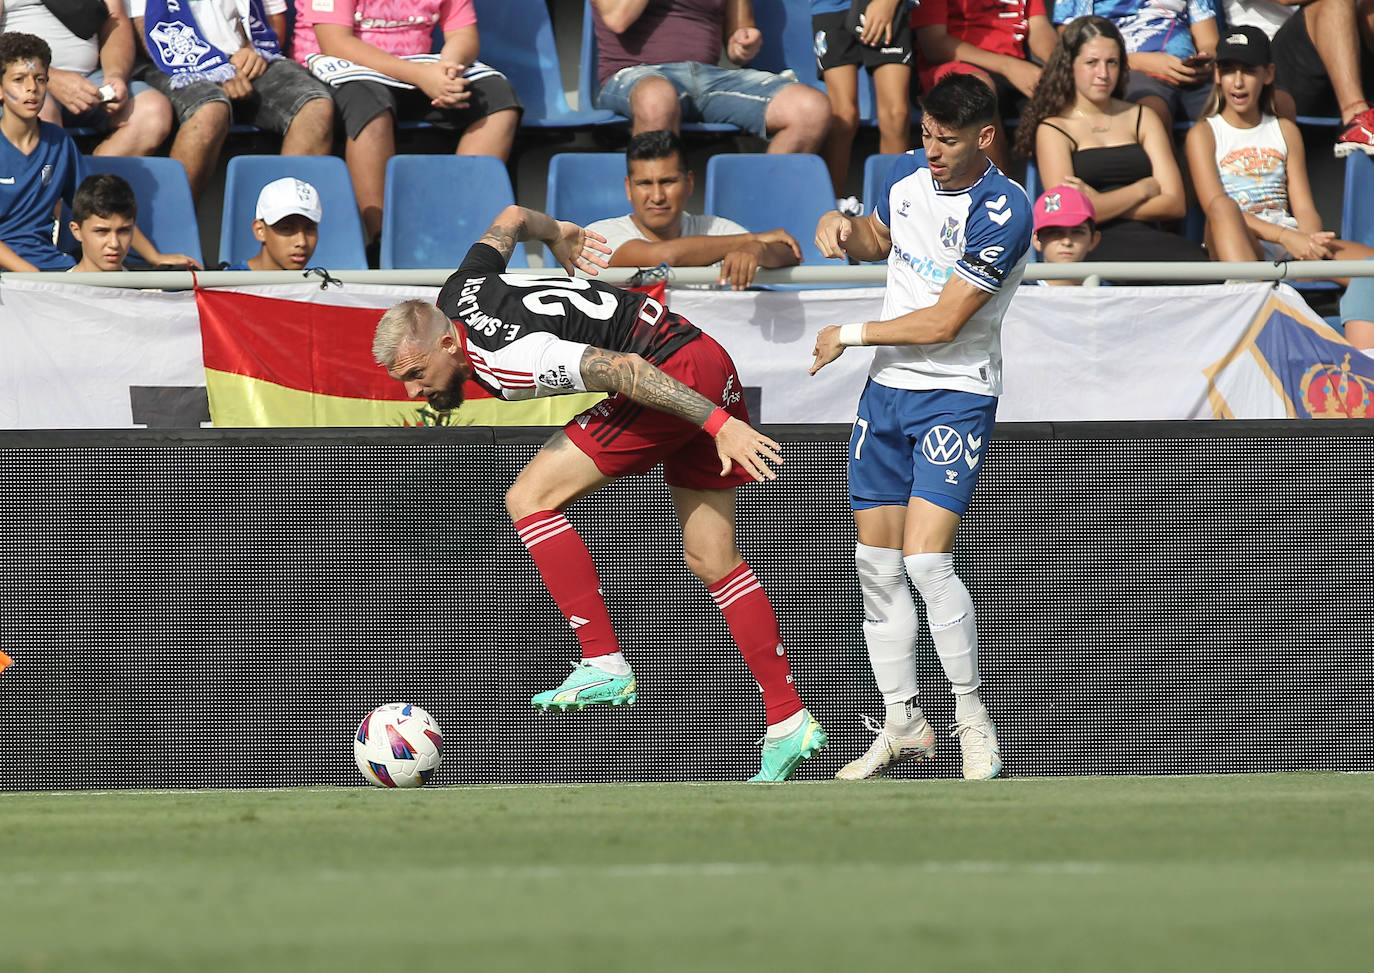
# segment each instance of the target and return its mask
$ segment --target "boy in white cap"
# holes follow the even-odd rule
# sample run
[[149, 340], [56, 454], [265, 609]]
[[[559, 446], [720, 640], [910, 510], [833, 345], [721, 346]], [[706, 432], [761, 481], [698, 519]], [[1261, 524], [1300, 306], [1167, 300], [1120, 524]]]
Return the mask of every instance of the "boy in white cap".
[[[1033, 212], [1033, 244], [1045, 263], [1083, 262], [1102, 237], [1096, 226], [1095, 209], [1087, 195], [1074, 186], [1060, 185], [1049, 189], [1037, 199]], [[1079, 280], [1057, 279], [1035, 281], [1042, 286], [1071, 286], [1081, 284]]]
[[258, 255], [225, 268], [231, 270], [278, 271], [305, 269], [318, 243], [318, 225], [323, 214], [319, 194], [312, 185], [293, 177], [283, 177], [265, 185], [259, 194], [253, 225], [254, 236], [263, 244]]

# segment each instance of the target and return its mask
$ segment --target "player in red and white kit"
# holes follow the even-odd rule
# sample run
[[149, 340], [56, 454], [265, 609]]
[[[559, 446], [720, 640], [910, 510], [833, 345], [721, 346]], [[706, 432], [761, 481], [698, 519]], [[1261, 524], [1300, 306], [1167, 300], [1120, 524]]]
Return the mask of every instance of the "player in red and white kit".
[[768, 724], [757, 781], [785, 781], [802, 761], [826, 745], [826, 735], [798, 698], [771, 602], [735, 545], [735, 489], [743, 483], [776, 477], [769, 464], [781, 463], [778, 444], [750, 427], [734, 363], [714, 340], [648, 296], [584, 278], [508, 275], [505, 268], [516, 242], [538, 239], [547, 244], [565, 270], [596, 274], [609, 250], [601, 236], [516, 205], [502, 212], [442, 288], [436, 306], [415, 299], [395, 306], [378, 322], [373, 355], [408, 391], [444, 411], [461, 405], [463, 381], [471, 378], [500, 398], [509, 400], [585, 391], [610, 393], [553, 436], [522, 471], [506, 494], [506, 506], [547, 587], [581, 644], [582, 660], [560, 687], [534, 695], [532, 704], [541, 709], [579, 709], [592, 704], [627, 705], [636, 701], [636, 681], [616, 639], [588, 548], [561, 512], [567, 505], [623, 476], [646, 472], [661, 462], [682, 529], [685, 560], [713, 597], [762, 692]]

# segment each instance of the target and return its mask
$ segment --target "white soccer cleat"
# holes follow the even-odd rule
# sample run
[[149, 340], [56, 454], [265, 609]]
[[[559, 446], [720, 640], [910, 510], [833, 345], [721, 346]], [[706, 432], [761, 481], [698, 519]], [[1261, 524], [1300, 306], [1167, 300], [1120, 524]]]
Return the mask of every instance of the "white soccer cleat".
[[887, 768], [898, 763], [932, 758], [935, 748], [935, 733], [923, 716], [919, 717], [909, 726], [897, 732], [865, 714], [862, 718], [867, 728], [876, 734], [875, 739], [863, 755], [845, 766], [835, 774], [836, 779], [849, 780], [868, 779], [882, 775]]
[[998, 776], [1002, 767], [998, 742], [993, 724], [988, 717], [981, 719], [955, 723], [950, 735], [959, 739], [962, 755], [963, 777], [968, 780], [989, 780]]

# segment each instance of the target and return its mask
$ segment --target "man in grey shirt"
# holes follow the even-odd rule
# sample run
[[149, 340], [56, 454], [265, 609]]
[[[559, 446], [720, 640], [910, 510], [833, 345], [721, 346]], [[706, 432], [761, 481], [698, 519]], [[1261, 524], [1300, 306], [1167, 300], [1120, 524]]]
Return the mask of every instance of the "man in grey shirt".
[[604, 236], [611, 249], [610, 266], [653, 267], [665, 263], [671, 266], [719, 266], [718, 284], [738, 289], [750, 286], [759, 267], [771, 268], [793, 266], [801, 261], [801, 248], [793, 237], [782, 229], [753, 234], [732, 221], [711, 215], [690, 215], [683, 210], [694, 189], [694, 174], [687, 168], [681, 139], [669, 130], [643, 132], [631, 137], [626, 153], [627, 165], [626, 193], [633, 209], [630, 214], [589, 224], [588, 229]]

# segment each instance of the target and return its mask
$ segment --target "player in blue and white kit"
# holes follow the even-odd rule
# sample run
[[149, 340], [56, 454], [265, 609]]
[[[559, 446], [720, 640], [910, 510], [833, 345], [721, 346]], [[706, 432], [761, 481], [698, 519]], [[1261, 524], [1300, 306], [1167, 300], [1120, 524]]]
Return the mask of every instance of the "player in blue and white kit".
[[877, 683], [887, 708], [884, 723], [864, 717], [877, 736], [867, 752], [837, 773], [842, 780], [875, 777], [896, 762], [932, 756], [934, 733], [918, 707], [915, 653], [918, 620], [907, 577], [922, 595], [936, 649], [956, 697], [954, 735], [960, 740], [965, 778], [989, 779], [1001, 772], [1001, 758], [993, 724], [978, 694], [977, 637], [974, 608], [967, 589], [953, 571], [954, 538], [980, 473], [1001, 389], [1001, 320], [1022, 276], [1031, 245], [1032, 207], [1022, 188], [987, 160], [997, 106], [992, 90], [972, 76], [955, 73], [938, 82], [923, 102], [922, 137], [927, 163], [909, 155], [897, 161], [872, 213], [860, 219], [830, 211], [819, 222], [815, 241], [825, 256], [889, 261], [882, 320], [826, 327], [818, 334], [812, 375], [851, 345], [878, 345], [850, 443], [849, 484], [857, 531], [856, 561], [865, 607], [864, 633]]

